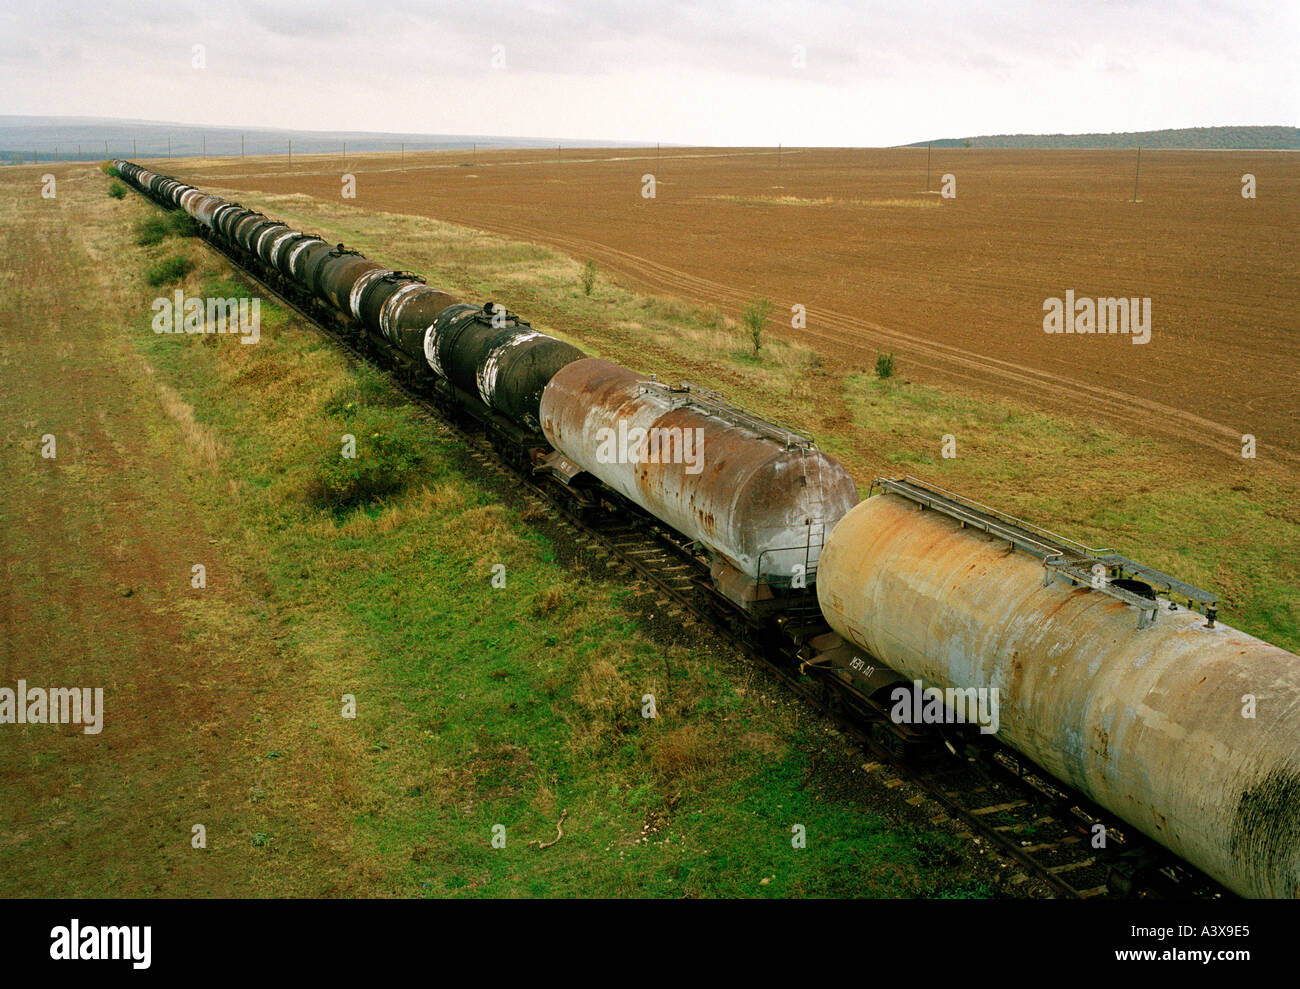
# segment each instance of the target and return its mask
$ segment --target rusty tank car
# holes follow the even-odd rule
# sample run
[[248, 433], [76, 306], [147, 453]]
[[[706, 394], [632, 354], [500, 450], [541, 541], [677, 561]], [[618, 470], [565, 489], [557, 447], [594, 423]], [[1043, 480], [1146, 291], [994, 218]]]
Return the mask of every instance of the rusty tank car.
[[714, 586], [733, 602], [753, 611], [786, 590], [812, 586], [826, 533], [859, 501], [855, 483], [835, 459], [818, 450], [811, 438], [750, 415], [712, 393], [687, 385], [673, 388], [610, 362], [590, 357], [559, 369], [543, 392], [540, 410], [544, 435], [557, 452], [625, 498], [707, 548], [712, 556]]
[[1235, 892], [1250, 897], [1300, 897], [1300, 657], [1216, 621], [1215, 597], [1113, 553], [1088, 549], [910, 478], [880, 481], [885, 492], [869, 498], [839, 521], [822, 556], [817, 591], [823, 614], [834, 631], [872, 658], [904, 676], [940, 689], [997, 688], [1000, 707], [998, 739]]

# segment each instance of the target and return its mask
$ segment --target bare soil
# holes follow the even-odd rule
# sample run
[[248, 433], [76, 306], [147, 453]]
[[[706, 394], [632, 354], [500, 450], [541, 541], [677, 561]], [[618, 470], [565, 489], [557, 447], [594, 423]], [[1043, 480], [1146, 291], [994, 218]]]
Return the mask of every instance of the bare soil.
[[[871, 369], [877, 353], [892, 351], [910, 379], [1025, 400], [1040, 408], [1087, 415], [1240, 459], [1243, 433], [1257, 436], [1261, 456], [1300, 467], [1296, 388], [1300, 373], [1299, 311], [1300, 157], [1286, 152], [1143, 152], [1137, 204], [1133, 201], [1136, 160], [1132, 151], [935, 150], [926, 193], [926, 150], [769, 150], [652, 149], [648, 151], [453, 152], [389, 155], [186, 162], [175, 171], [190, 182], [272, 193], [301, 193], [349, 206], [438, 218], [550, 245], [616, 273], [632, 287], [689, 299], [737, 316], [751, 297], [765, 294], [778, 304], [771, 332], [812, 345], [839, 365]], [[1078, 297], [1150, 297], [1153, 317], [1151, 343], [1136, 346], [1127, 336], [1061, 336], [1043, 332], [1044, 301], [1072, 289]], [[796, 330], [785, 317], [796, 304], [807, 307], [807, 327]], [[342, 199], [340, 175], [355, 175], [357, 199]], [[1258, 198], [1242, 198], [1242, 176], [1255, 175]], [[939, 195], [944, 175], [955, 177], [956, 198]], [[655, 199], [642, 197], [646, 175], [655, 175]]]

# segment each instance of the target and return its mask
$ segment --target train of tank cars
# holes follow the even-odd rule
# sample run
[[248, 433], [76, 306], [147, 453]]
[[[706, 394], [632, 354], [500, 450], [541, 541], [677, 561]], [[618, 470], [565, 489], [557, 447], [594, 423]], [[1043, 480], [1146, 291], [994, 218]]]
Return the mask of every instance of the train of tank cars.
[[768, 651], [870, 714], [879, 738], [895, 746], [918, 737], [913, 713], [935, 709], [936, 690], [950, 703], [996, 692], [998, 740], [1236, 893], [1256, 897], [1300, 897], [1300, 657], [1218, 622], [1214, 596], [1116, 554], [1087, 548], [913, 478], [876, 480], [880, 492], [860, 502], [852, 477], [808, 437], [745, 412], [712, 393], [685, 384], [673, 387], [538, 332], [497, 304], [469, 305], [400, 271], [128, 161], [117, 160], [117, 174], [163, 207], [184, 209], [210, 239], [285, 297], [365, 344], [401, 378], [455, 417], [477, 421], [507, 460], [562, 490], [578, 512], [645, 512], [707, 552], [709, 594]]

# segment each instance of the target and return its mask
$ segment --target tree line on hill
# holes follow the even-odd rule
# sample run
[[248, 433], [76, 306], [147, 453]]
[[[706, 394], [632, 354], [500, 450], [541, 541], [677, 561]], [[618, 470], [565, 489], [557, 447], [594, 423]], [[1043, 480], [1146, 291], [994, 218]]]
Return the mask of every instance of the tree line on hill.
[[1082, 149], [1142, 148], [1155, 149], [1300, 149], [1300, 128], [1284, 126], [1240, 126], [1185, 128], [1139, 132], [1037, 135], [990, 135], [916, 142], [908, 147], [969, 148]]

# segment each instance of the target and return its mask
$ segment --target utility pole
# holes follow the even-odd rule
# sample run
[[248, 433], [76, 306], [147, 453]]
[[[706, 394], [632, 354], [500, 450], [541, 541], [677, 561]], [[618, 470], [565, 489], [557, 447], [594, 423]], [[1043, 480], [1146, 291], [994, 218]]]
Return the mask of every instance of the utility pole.
[[[133, 137], [133, 158], [137, 157], [136, 144], [136, 139], [137, 138]], [[107, 142], [106, 144], [106, 154], [107, 152]]]
[[401, 167], [404, 171], [404, 150], [405, 146], [403, 141], [401, 147]]
[[172, 157], [172, 148], [170, 134], [168, 137], [168, 160], [170, 164]]
[[241, 134], [241, 156], [240, 154], [241, 160], [244, 156], [245, 150], [245, 139], [243, 134]]
[[288, 139], [288, 164], [291, 165], [292, 161], [292, 143], [291, 139]]
[[108, 155], [108, 142], [106, 141], [104, 142], [105, 150], [105, 156], [107, 159]]
[[778, 143], [777, 162], [777, 186], [782, 188], [781, 181], [782, 150], [782, 145]]
[[477, 160], [477, 146], [476, 142], [472, 144], [473, 151], [472, 152], [472, 163], [476, 168]]
[[342, 166], [345, 172], [347, 170], [346, 147], [346, 141], [343, 142], [343, 147]]
[[927, 171], [926, 192], [930, 192], [931, 166], [931, 145], [928, 141], [927, 146]]
[[202, 142], [202, 157], [206, 159], [206, 134], [204, 133], [201, 138]]
[[1140, 172], [1140, 157], [1141, 149], [1139, 144], [1137, 151], [1137, 156], [1135, 172], [1135, 182], [1133, 200], [1135, 204], [1139, 202], [1138, 195], [1138, 187]]

